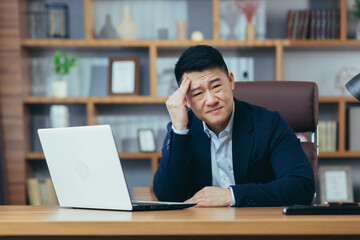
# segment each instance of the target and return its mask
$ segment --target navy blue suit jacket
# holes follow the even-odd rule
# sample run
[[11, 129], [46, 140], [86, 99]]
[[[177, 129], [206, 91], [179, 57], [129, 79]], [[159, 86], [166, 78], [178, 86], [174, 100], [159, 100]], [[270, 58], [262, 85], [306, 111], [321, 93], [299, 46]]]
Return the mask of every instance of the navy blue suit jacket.
[[[293, 131], [277, 112], [271, 112], [263, 108], [234, 99], [235, 109], [232, 138], [233, 162], [233, 167], [235, 182], [233, 189], [237, 206], [279, 206], [297, 204], [311, 204], [314, 194], [314, 177], [312, 168], [296, 136]], [[189, 133], [185, 135], [175, 134], [172, 130], [170, 122], [167, 127], [168, 132], [165, 138], [162, 150], [162, 157], [153, 182], [154, 193], [159, 200], [166, 201], [184, 201], [188, 199], [204, 187], [212, 185], [211, 157], [210, 148], [210, 140], [204, 132], [202, 123], [192, 112], [188, 112], [189, 121], [188, 125]]]

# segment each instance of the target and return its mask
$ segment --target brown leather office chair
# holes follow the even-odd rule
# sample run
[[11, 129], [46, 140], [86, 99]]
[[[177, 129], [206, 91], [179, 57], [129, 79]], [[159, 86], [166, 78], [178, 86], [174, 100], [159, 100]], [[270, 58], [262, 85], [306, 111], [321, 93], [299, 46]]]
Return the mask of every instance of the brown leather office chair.
[[315, 179], [315, 187], [317, 182], [317, 168], [318, 164], [317, 145], [317, 138], [318, 110], [318, 88], [316, 83], [310, 82], [282, 81], [256, 81], [254, 82], [236, 82], [235, 84], [234, 97], [239, 100], [264, 107], [272, 111], [278, 111], [294, 131], [296, 133], [311, 133], [311, 141], [307, 142], [301, 142], [301, 145], [309, 160], [313, 168]]

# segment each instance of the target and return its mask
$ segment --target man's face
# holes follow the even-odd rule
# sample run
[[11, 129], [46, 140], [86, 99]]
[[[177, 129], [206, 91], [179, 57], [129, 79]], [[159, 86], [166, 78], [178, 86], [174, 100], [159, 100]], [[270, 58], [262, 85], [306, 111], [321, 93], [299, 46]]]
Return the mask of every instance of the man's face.
[[184, 77], [188, 77], [191, 81], [190, 87], [186, 95], [188, 104], [196, 116], [201, 120], [207, 123], [208, 127], [217, 134], [224, 130], [228, 123], [233, 109], [233, 102], [234, 78], [231, 72], [228, 77], [220, 68], [212, 68], [200, 72], [184, 73]]

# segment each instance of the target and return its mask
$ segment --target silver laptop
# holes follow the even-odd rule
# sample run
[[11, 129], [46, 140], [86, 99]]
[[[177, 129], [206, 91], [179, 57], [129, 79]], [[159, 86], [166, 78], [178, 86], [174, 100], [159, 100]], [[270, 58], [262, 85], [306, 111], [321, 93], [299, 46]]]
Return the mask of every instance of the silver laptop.
[[109, 125], [99, 125], [95, 126], [89, 126], [62, 128], [39, 129], [38, 132], [50, 174], [60, 206], [65, 207], [102, 209], [121, 210], [126, 210], [130, 211], [139, 210], [162, 210], [181, 209], [197, 205], [193, 203], [173, 202], [157, 202], [133, 201], [129, 192], [114, 139], [112, 131]]

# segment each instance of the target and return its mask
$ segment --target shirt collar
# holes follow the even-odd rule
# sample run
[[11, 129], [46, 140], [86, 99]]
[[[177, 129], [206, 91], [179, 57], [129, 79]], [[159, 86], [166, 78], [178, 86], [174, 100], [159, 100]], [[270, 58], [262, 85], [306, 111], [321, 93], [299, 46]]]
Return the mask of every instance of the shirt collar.
[[[235, 102], [233, 102], [233, 108], [231, 116], [228, 124], [225, 129], [221, 132], [220, 132], [219, 136], [220, 138], [223, 132], [227, 132], [230, 136], [232, 135], [233, 125], [234, 116], [235, 108]], [[211, 133], [216, 136], [214, 132], [208, 128], [207, 124], [203, 121], [202, 121], [205, 134], [210, 138], [211, 137]]]

